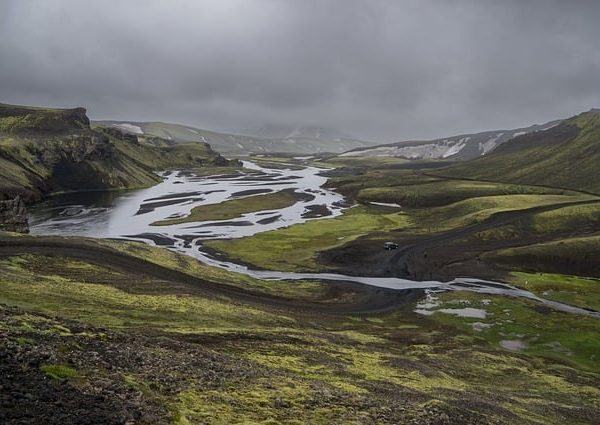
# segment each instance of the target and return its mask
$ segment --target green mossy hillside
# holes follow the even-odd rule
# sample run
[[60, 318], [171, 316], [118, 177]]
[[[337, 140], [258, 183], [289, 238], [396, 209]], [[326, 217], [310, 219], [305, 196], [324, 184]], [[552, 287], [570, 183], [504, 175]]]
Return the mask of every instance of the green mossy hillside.
[[600, 235], [555, 239], [550, 241], [503, 249], [487, 254], [488, 258], [496, 263], [513, 270], [540, 271], [559, 273], [565, 273], [567, 269], [573, 274], [582, 274], [586, 276], [600, 277], [600, 240]]
[[482, 198], [488, 196], [521, 195], [572, 195], [577, 193], [569, 190], [531, 185], [513, 184], [455, 179], [449, 179], [433, 175], [433, 171], [426, 173], [415, 173], [409, 170], [383, 169], [366, 169], [347, 175], [330, 178], [326, 185], [362, 203], [376, 202], [397, 203], [406, 208], [425, 208], [442, 206], [473, 198]]
[[101, 129], [91, 129], [84, 109], [63, 110], [0, 105], [0, 197], [10, 198], [19, 194], [29, 201], [39, 199], [42, 194], [73, 190], [118, 189], [153, 185], [160, 181], [157, 171], [173, 167], [192, 167], [238, 165], [237, 161], [229, 162], [204, 143], [171, 145], [165, 141], [148, 141], [134, 137], [127, 137], [118, 131], [105, 131]]
[[506, 183], [546, 185], [600, 193], [600, 179], [592, 177], [597, 175], [600, 168], [600, 110], [593, 110], [574, 117], [551, 129], [517, 137], [502, 145], [493, 152], [481, 158], [451, 167], [437, 172], [442, 175], [455, 177], [497, 181]]

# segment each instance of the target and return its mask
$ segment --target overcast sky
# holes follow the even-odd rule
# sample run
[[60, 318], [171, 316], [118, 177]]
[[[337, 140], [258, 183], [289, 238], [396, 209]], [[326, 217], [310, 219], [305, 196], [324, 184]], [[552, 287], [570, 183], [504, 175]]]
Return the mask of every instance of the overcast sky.
[[271, 123], [319, 125], [342, 130], [362, 138], [388, 141], [446, 136], [463, 132], [514, 127], [565, 117], [600, 105], [600, 1], [555, 0], [438, 0], [360, 0], [122, 0], [0, 0], [0, 102], [70, 107], [84, 105], [93, 119], [173, 121], [210, 129], [238, 131]]

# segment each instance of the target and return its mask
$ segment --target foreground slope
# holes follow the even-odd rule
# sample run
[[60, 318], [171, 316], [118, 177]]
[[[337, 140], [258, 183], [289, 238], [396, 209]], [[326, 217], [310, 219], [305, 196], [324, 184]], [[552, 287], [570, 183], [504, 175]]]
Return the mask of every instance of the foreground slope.
[[504, 144], [488, 156], [466, 163], [457, 165], [439, 172], [444, 175], [454, 177], [496, 181], [505, 183], [528, 184], [541, 184], [600, 193], [600, 180], [599, 176], [600, 164], [600, 110], [595, 109], [572, 118], [551, 129], [517, 137]]
[[[68, 425], [77, 423], [200, 424], [238, 423], [457, 424], [594, 424], [600, 413], [600, 366], [597, 359], [599, 322], [595, 318], [565, 314], [543, 308], [534, 301], [462, 292], [439, 294], [422, 304], [410, 296], [396, 298], [396, 308], [377, 314], [352, 313], [347, 307], [368, 305], [370, 295], [388, 300], [390, 295], [339, 284], [334, 288], [318, 283], [264, 282], [202, 265], [194, 259], [142, 244], [72, 238], [41, 238], [0, 234], [0, 386], [0, 420], [8, 425], [42, 420], [46, 423]], [[459, 314], [465, 307], [482, 315], [463, 317]], [[583, 290], [592, 283], [579, 282]]]
[[262, 128], [255, 135], [249, 136], [216, 132], [173, 123], [149, 122], [95, 121], [94, 125], [115, 127], [127, 132], [140, 135], [144, 134], [157, 136], [177, 143], [194, 141], [208, 143], [220, 152], [240, 154], [257, 153], [288, 153], [309, 154], [323, 152], [341, 152], [358, 147], [368, 146], [370, 143], [347, 136], [313, 127], [302, 127], [290, 130], [284, 129]]
[[154, 171], [177, 166], [198, 166], [210, 164], [227, 165], [228, 161], [215, 152], [206, 144], [191, 144], [171, 146], [159, 139], [146, 140], [117, 131], [92, 130], [84, 108], [66, 109], [39, 108], [0, 104], [0, 198], [11, 198], [18, 194], [28, 200], [38, 199], [42, 194], [56, 191], [122, 188], [127, 188], [152, 185], [160, 180]]

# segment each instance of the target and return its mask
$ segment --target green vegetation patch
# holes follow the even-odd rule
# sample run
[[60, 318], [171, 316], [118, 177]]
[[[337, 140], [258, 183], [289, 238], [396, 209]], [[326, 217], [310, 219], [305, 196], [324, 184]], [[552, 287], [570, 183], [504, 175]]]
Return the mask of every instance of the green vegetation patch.
[[410, 161], [403, 158], [388, 156], [334, 156], [336, 157], [326, 158], [314, 162], [317, 165], [328, 167], [371, 167], [386, 166], [406, 164]]
[[576, 306], [600, 311], [600, 279], [549, 273], [541, 273], [511, 272], [511, 282], [518, 286], [528, 290], [543, 298], [560, 302]]
[[413, 390], [439, 394], [439, 390], [463, 391], [467, 386], [459, 379], [455, 379], [441, 371], [425, 371], [415, 367], [413, 363], [387, 350], [379, 351], [360, 346], [333, 344], [321, 338], [313, 337], [315, 343], [310, 346], [296, 346], [289, 344], [273, 344], [266, 350], [246, 354], [248, 358], [270, 368], [300, 376], [305, 379], [321, 381], [339, 390], [353, 394], [365, 394], [369, 392], [369, 387], [375, 383], [395, 385]]
[[194, 222], [234, 219], [248, 213], [266, 210], [274, 210], [286, 208], [293, 205], [297, 202], [298, 198], [296, 194], [293, 190], [285, 190], [264, 195], [259, 195], [229, 200], [216, 204], [201, 205], [193, 208], [188, 216], [180, 218], [163, 220], [152, 223], [153, 226], [162, 226]]
[[522, 195], [569, 194], [569, 191], [531, 186], [505, 184], [485, 182], [454, 180], [434, 181], [423, 184], [402, 185], [400, 181], [398, 186], [388, 187], [374, 187], [363, 189], [358, 192], [357, 199], [362, 202], [389, 202], [398, 203], [403, 206], [412, 208], [441, 206], [472, 198], [478, 198], [486, 196], [507, 195]]
[[263, 167], [275, 169], [283, 169], [300, 170], [304, 168], [301, 161], [293, 157], [287, 156], [280, 156], [268, 154], [260, 155], [252, 155], [249, 157], [247, 159]]
[[532, 218], [532, 224], [536, 232], [541, 233], [549, 233], [565, 231], [571, 231], [576, 228], [578, 231], [585, 230], [595, 230], [600, 229], [600, 202], [595, 204], [574, 206], [567, 206], [562, 208], [536, 214]]
[[381, 213], [379, 209], [363, 206], [359, 206], [345, 211], [343, 215], [329, 219], [313, 220], [285, 228], [259, 234], [249, 237], [229, 240], [209, 241], [204, 243], [209, 247], [226, 253], [233, 258], [264, 268], [275, 270], [295, 271], [302, 270], [323, 270], [323, 266], [319, 265], [315, 260], [315, 254], [320, 251], [339, 246], [362, 236], [375, 232], [383, 232], [406, 227], [410, 224], [408, 216], [403, 213]]
[[415, 174], [406, 170], [382, 169], [375, 169], [357, 170], [351, 169], [345, 171], [342, 176], [329, 178], [325, 186], [334, 188], [345, 195], [356, 198], [359, 191], [370, 188], [381, 188], [417, 185], [442, 181], [439, 177], [435, 177], [419, 174]]
[[[457, 291], [443, 293], [436, 296], [435, 307], [430, 310], [430, 318], [440, 323], [459, 327], [462, 331], [461, 340], [470, 335], [472, 344], [487, 342], [493, 346], [515, 352], [526, 353], [598, 373], [600, 369], [600, 339], [597, 334], [600, 330], [600, 322], [597, 318], [559, 312], [534, 301], [466, 292]], [[460, 312], [466, 313], [464, 309], [474, 309], [485, 312], [485, 317], [461, 317]], [[592, 391], [600, 398], [600, 390], [586, 388], [585, 391]], [[556, 385], [568, 385], [555, 381]]]
[[[526, 209], [539, 206], [550, 205], [594, 198], [589, 196], [543, 195], [526, 194], [528, 195], [507, 195], [472, 198], [441, 207], [420, 210], [414, 214], [421, 226], [426, 227], [434, 227], [438, 230], [446, 230], [476, 224], [484, 221], [494, 214], [501, 212]], [[600, 205], [597, 210], [600, 212]]]
[[317, 423], [325, 423], [325, 419], [333, 420], [340, 419], [341, 408], [337, 415], [327, 409], [309, 409], [308, 405], [313, 396], [313, 392], [307, 384], [287, 379], [277, 382], [260, 381], [253, 385], [236, 388], [232, 388], [228, 391], [206, 390], [199, 391], [191, 390], [179, 394], [179, 401], [172, 408], [175, 425], [182, 425], [206, 423], [227, 425], [235, 423], [242, 424], [269, 424], [286, 423], [290, 424]]
[[77, 370], [69, 366], [61, 364], [46, 364], [40, 366], [40, 369], [53, 379], [58, 380], [62, 380], [74, 378], [80, 376]]
[[[253, 290], [259, 293], [265, 293], [292, 298], [296, 300], [318, 300], [328, 296], [327, 286], [319, 282], [309, 281], [288, 282], [257, 279], [244, 274], [231, 272], [221, 268], [208, 266], [192, 257], [180, 254], [161, 248], [151, 246], [143, 243], [104, 240], [96, 242], [122, 252], [127, 255], [131, 255], [141, 259], [195, 276], [225, 285], [231, 285]], [[336, 301], [329, 298], [328, 301]]]

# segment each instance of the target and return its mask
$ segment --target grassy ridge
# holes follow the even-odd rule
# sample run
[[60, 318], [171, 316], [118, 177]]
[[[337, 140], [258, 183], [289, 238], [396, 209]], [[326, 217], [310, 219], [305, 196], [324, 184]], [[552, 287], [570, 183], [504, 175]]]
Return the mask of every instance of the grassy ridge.
[[430, 183], [406, 185], [401, 184], [393, 187], [378, 187], [362, 189], [357, 193], [357, 199], [361, 202], [393, 202], [409, 208], [418, 208], [442, 206], [473, 198], [481, 198], [486, 196], [509, 195], [523, 195], [568, 194], [568, 191], [530, 186], [515, 185], [468, 181], [435, 181]]
[[[596, 199], [592, 196], [583, 195], [579, 196], [555, 195], [508, 195], [477, 197], [464, 200], [440, 207], [416, 210], [412, 214], [416, 217], [415, 221], [423, 229], [440, 231], [473, 225], [489, 219], [492, 215], [500, 212], [517, 211], [539, 206], [550, 205]], [[540, 220], [548, 227], [548, 220], [553, 221], [553, 219], [539, 213]], [[582, 207], [571, 207], [573, 212], [571, 217], [580, 217], [578, 213]], [[552, 218], [556, 215], [555, 210], [548, 213]], [[595, 204], [590, 207], [599, 208]]]
[[[225, 330], [232, 330], [251, 327], [274, 326], [285, 321], [285, 317], [278, 317], [264, 313], [250, 307], [240, 306], [236, 307], [225, 301], [207, 300], [201, 298], [176, 294], [176, 288], [172, 287], [173, 294], [151, 294], [157, 287], [157, 283], [137, 281], [117, 289], [113, 286], [78, 281], [77, 276], [89, 276], [93, 273], [103, 276], [105, 281], [120, 282], [124, 277], [111, 270], [78, 261], [59, 258], [53, 262], [53, 268], [64, 268], [63, 272], [48, 276], [39, 276], [38, 271], [45, 269], [45, 265], [39, 263], [43, 258], [32, 256], [20, 256], [0, 260], [2, 267], [2, 302], [24, 308], [34, 308], [48, 314], [60, 313], [62, 316], [115, 328], [126, 328], [147, 327], [159, 329], [169, 327], [176, 332], [188, 332], [201, 330], [200, 323], [206, 328]], [[19, 290], [25, 284], [28, 288], [28, 296], [21, 295]], [[36, 281], [35, 285], [27, 284]]]
[[[451, 181], [442, 183], [441, 188], [436, 188], [437, 183], [427, 185], [433, 203], [438, 203], [435, 193], [442, 198], [439, 203], [445, 203], [448, 197], [463, 195], [474, 187], [480, 194], [485, 186], [485, 193], [490, 195], [463, 200], [440, 207], [403, 209], [401, 213], [385, 208], [370, 206], [360, 206], [346, 211], [341, 217], [314, 221], [234, 240], [208, 241], [206, 245], [237, 260], [257, 266], [274, 270], [324, 270], [328, 266], [314, 261], [319, 252], [339, 249], [360, 238], [380, 241], [384, 239], [396, 240], [403, 235], [412, 236], [427, 235], [450, 230], [456, 230], [484, 222], [499, 212], [518, 211], [540, 206], [558, 205], [564, 203], [596, 199], [592, 196], [566, 192], [570, 195], [549, 194], [554, 190], [540, 188], [541, 194], [492, 195], [493, 190], [504, 190], [503, 185], [475, 184], [467, 188], [461, 182]], [[580, 231], [592, 228], [597, 224], [591, 215], [598, 207], [592, 205], [560, 208], [555, 211], [535, 214], [532, 219], [537, 224], [526, 227], [528, 232], [541, 226], [564, 227], [576, 222], [580, 224], [586, 222], [588, 227], [579, 226]], [[475, 234], [477, 239], [488, 241], [497, 240], [515, 240], [526, 236], [522, 231], [510, 226], [504, 226]], [[594, 252], [589, 250], [582, 258], [587, 261]], [[554, 216], [567, 217], [562, 224]], [[372, 245], [364, 255], [373, 255]], [[404, 190], [410, 190], [410, 185]]]
[[591, 231], [600, 229], [600, 204], [593, 205], [569, 206], [551, 211], [536, 214], [532, 218], [532, 225], [536, 232], [541, 233], [562, 232], [576, 230], [581, 231]]
[[600, 235], [583, 237], [563, 238], [546, 242], [504, 249], [489, 254], [492, 260], [497, 263], [515, 270], [541, 270], [549, 272], [561, 272], [567, 268], [574, 274], [584, 271], [589, 276], [600, 276], [600, 264], [598, 260], [600, 253]]
[[84, 108], [64, 109], [43, 108], [35, 107], [0, 104], [0, 133], [19, 134], [25, 133], [46, 132], [52, 133], [85, 129], [89, 129], [89, 121]]
[[452, 180], [437, 176], [432, 170], [426, 174], [410, 170], [398, 169], [359, 169], [352, 172], [348, 175], [333, 177], [327, 182], [327, 186], [334, 188], [344, 194], [361, 202], [383, 202], [398, 203], [407, 208], [420, 208], [440, 206], [472, 198], [480, 198], [486, 196], [511, 195], [574, 195], [576, 191], [531, 185], [510, 184], [482, 181], [462, 180], [458, 179]]
[[[600, 204], [596, 203], [585, 205], [579, 205], [559, 207], [553, 210], [535, 213], [528, 217], [520, 220], [517, 224], [506, 225], [478, 233], [477, 236], [483, 240], [502, 240], [508, 238], [519, 238], [527, 236], [527, 233], [532, 233], [537, 236], [559, 239], [574, 234], [590, 235], [597, 231], [600, 225]], [[570, 198], [574, 200], [587, 198], [583, 196]]]
[[[126, 255], [132, 256], [179, 271], [226, 285], [232, 285], [244, 288], [249, 288], [258, 293], [263, 293], [289, 297], [301, 300], [315, 300], [328, 297], [327, 288], [316, 282], [298, 282], [293, 285], [277, 281], [265, 281], [242, 274], [230, 272], [219, 268], [208, 266], [189, 256], [183, 256], [167, 250], [150, 246], [142, 243], [118, 242], [103, 240], [94, 242], [115, 249]], [[328, 298], [332, 302], [336, 301]]]

